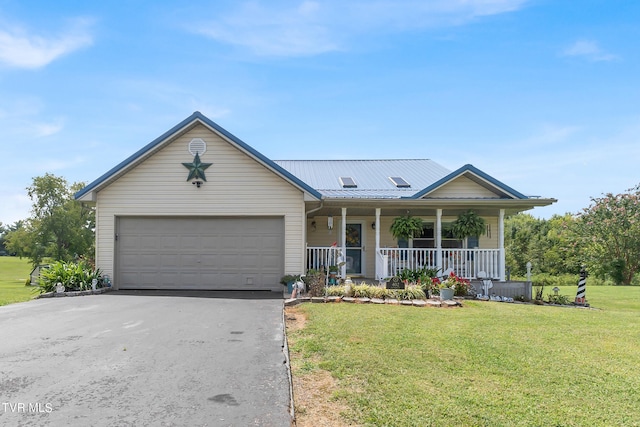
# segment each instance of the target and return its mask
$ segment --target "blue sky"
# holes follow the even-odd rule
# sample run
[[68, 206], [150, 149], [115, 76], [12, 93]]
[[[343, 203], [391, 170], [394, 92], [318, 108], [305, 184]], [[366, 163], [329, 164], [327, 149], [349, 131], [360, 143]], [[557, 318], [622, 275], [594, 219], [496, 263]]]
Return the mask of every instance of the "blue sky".
[[522, 193], [560, 199], [555, 205], [530, 211], [538, 218], [579, 211], [604, 192], [622, 192], [640, 183], [640, 2], [591, 0], [483, 0], [199, 1], [143, 1], [103, 2], [0, 0], [0, 221], [6, 224], [28, 217], [31, 204], [25, 190], [34, 177], [49, 173], [88, 183], [197, 110], [271, 159], [431, 158], [452, 170], [470, 163]]

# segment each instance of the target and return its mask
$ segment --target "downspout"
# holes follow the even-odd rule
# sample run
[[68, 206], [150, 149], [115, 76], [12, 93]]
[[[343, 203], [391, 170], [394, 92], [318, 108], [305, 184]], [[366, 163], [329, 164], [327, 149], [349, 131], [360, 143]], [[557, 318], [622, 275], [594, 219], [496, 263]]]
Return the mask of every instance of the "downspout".
[[323, 208], [323, 200], [320, 201], [320, 206], [318, 207], [305, 212], [305, 222], [306, 220], [306, 216], [319, 210]]

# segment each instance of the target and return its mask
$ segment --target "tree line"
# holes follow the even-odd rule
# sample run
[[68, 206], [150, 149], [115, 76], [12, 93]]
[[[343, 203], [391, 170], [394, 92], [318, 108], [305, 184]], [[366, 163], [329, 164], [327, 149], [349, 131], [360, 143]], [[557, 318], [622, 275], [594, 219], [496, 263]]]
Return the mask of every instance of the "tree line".
[[619, 285], [629, 285], [634, 283], [634, 278], [640, 267], [640, 185], [619, 194], [608, 193], [596, 198], [591, 197], [591, 204], [580, 212], [575, 214], [555, 215], [549, 219], [539, 219], [523, 212], [505, 219], [505, 241], [506, 263], [514, 275], [525, 275], [527, 261], [532, 263], [534, 273], [543, 273], [551, 275], [576, 274], [584, 267], [591, 274]]
[[[585, 266], [591, 274], [621, 285], [631, 285], [640, 267], [640, 185], [619, 194], [606, 193], [601, 197], [591, 199], [591, 204], [576, 214], [555, 215], [549, 219], [539, 219], [527, 213], [516, 214], [505, 219], [505, 238], [506, 264], [512, 275], [522, 276], [526, 274], [528, 261], [532, 263], [533, 272], [553, 275], [576, 274]], [[95, 218], [94, 208], [77, 202], [73, 195], [84, 187], [84, 183], [68, 183], [64, 178], [49, 174], [34, 178], [26, 193], [32, 201], [31, 217], [7, 226], [0, 223], [0, 253], [8, 253], [30, 259], [34, 266], [46, 259], [57, 261], [71, 261], [81, 258], [92, 260], [94, 256]]]

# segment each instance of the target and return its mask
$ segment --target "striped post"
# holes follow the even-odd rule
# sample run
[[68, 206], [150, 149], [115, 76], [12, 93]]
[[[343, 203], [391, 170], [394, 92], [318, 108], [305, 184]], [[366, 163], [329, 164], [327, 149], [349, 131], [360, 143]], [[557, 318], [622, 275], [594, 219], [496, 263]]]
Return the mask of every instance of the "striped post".
[[587, 275], [586, 271], [583, 266], [580, 272], [580, 276], [578, 284], [577, 294], [575, 300], [575, 305], [585, 305], [586, 301], [585, 297], [586, 291], [586, 279]]

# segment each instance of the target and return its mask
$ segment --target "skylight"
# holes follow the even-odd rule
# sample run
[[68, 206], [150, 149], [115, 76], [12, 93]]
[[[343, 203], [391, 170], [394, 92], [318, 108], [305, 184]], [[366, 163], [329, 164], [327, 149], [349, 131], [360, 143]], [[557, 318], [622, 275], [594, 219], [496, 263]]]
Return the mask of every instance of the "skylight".
[[389, 178], [396, 187], [401, 188], [408, 188], [412, 186], [405, 180], [401, 177], [396, 177], [398, 176], [394, 177], [389, 177]]
[[345, 188], [357, 188], [357, 185], [352, 177], [340, 177], [339, 179], [342, 187]]

